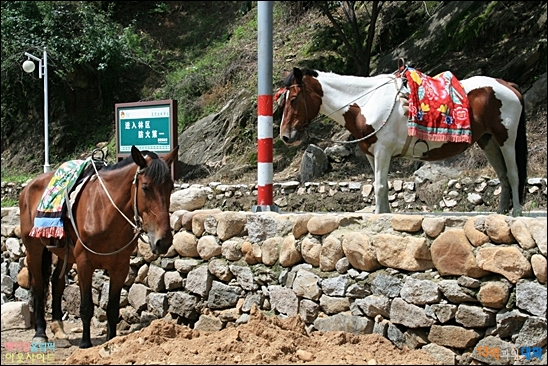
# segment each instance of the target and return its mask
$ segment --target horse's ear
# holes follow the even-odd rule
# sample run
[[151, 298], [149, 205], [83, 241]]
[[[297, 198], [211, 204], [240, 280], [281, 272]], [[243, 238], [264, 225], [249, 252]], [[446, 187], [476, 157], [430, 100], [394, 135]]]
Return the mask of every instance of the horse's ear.
[[293, 70], [293, 74], [298, 84], [302, 84], [302, 80], [303, 76], [301, 70], [299, 68], [295, 67]]
[[134, 145], [132, 145], [131, 151], [131, 155], [133, 159], [134, 162], [141, 168], [146, 168], [147, 164], [146, 160], [145, 159], [138, 148]]
[[177, 145], [170, 153], [163, 158], [167, 165], [170, 166], [173, 162], [177, 161], [179, 145]]
[[288, 77], [289, 76], [291, 72], [288, 70], [284, 70], [284, 79]]

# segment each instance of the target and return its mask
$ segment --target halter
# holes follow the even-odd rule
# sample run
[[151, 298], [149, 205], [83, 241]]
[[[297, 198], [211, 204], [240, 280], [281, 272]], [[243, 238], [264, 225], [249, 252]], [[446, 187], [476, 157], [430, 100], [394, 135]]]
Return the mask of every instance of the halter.
[[[306, 89], [304, 83], [300, 83], [298, 84], [293, 84], [286, 88], [284, 88], [284, 94], [287, 93], [289, 88], [298, 87], [298, 86], [302, 87], [304, 101], [305, 111], [305, 121], [308, 120], [308, 113], [306, 100], [306, 96], [304, 96], [304, 93]], [[313, 121], [311, 121], [307, 123], [311, 123]]]
[[120, 210], [113, 200], [108, 191], [102, 179], [98, 173], [98, 170], [93, 162], [93, 165], [96, 175], [108, 198], [116, 209], [126, 220], [133, 228], [135, 235], [128, 243], [121, 248], [113, 252], [107, 253], [99, 253], [89, 248], [82, 240], [79, 235], [74, 219], [70, 205], [70, 199], [67, 198], [68, 213], [75, 232], [83, 247], [90, 252], [97, 255], [107, 256], [116, 254], [126, 249], [136, 238], [140, 237], [144, 241], [141, 235], [145, 232], [141, 225], [141, 219], [138, 212], [137, 199], [137, 189], [138, 175], [142, 173], [144, 170], [138, 167], [135, 173], [132, 183], [135, 186], [134, 191], [134, 198], [133, 203], [135, 224]]

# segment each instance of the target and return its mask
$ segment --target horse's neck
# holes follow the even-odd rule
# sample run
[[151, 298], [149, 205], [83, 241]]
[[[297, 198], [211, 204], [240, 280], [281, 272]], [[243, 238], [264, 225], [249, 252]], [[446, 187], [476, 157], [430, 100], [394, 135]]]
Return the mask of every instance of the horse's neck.
[[[378, 109], [381, 116], [385, 113], [384, 109], [390, 109], [394, 102], [397, 89], [394, 76], [390, 74], [384, 74], [372, 77], [364, 77], [340, 75], [332, 73], [319, 72], [318, 80], [322, 87], [323, 95], [320, 113], [329, 117], [344, 126], [345, 122], [343, 115], [347, 110], [349, 105], [357, 104], [362, 110], [366, 110]], [[376, 112], [372, 110], [373, 116]]]
[[135, 174], [135, 165], [123, 167], [115, 170], [100, 170], [94, 180], [94, 193], [97, 199], [108, 200], [109, 204], [109, 207], [116, 208], [109, 202], [112, 200], [118, 208], [123, 211], [131, 211], [133, 197], [131, 195], [133, 182], [133, 178]]

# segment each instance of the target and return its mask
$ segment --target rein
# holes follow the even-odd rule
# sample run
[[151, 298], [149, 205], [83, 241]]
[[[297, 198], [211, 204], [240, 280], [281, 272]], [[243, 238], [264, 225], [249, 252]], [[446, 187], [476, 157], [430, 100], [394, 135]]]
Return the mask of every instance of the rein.
[[[403, 82], [398, 89], [396, 79], [394, 79], [396, 86], [397, 92], [391, 109], [387, 118], [383, 122], [380, 128], [365, 136], [361, 138], [353, 140], [348, 141], [325, 139], [310, 134], [306, 130], [306, 134], [319, 140], [322, 141], [334, 143], [347, 144], [357, 143], [365, 140], [373, 136], [377, 133], [383, 128], [393, 112], [397, 100], [402, 89], [404, 85]], [[344, 108], [359, 99], [375, 91], [385, 85], [391, 82], [388, 81], [357, 97], [353, 100], [325, 116], [328, 117], [338, 111]], [[319, 115], [307, 123], [310, 124], [320, 119]], [[306, 97], [305, 100], [305, 119], [308, 119], [307, 114], [307, 110]], [[304, 83], [302, 85], [303, 91], [306, 89]], [[291, 87], [295, 86], [299, 86], [302, 84], [298, 84], [294, 85], [289, 86]], [[400, 69], [393, 74], [400, 72]]]
[[145, 232], [141, 226], [141, 220], [138, 213], [137, 202], [137, 176], [142, 173], [142, 170], [138, 167], [135, 173], [132, 185], [135, 185], [134, 194], [134, 216], [135, 224], [120, 210], [111, 197], [103, 181], [98, 173], [97, 168], [93, 162], [93, 165], [96, 175], [108, 198], [116, 209], [126, 220], [133, 228], [135, 235], [128, 243], [121, 248], [113, 252], [107, 253], [99, 253], [89, 248], [82, 240], [77, 229], [70, 204], [70, 200], [67, 193], [67, 198], [66, 200], [68, 208], [68, 213], [72, 224], [78, 238], [85, 249], [94, 254], [106, 256], [118, 254], [127, 248], [136, 238], [141, 237], [141, 240], [146, 241], [142, 238], [141, 234]]

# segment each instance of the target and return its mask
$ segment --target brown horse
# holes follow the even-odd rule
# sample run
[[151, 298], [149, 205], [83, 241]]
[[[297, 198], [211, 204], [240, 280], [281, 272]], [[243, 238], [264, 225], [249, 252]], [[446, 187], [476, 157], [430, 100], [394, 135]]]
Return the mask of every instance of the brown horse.
[[104, 167], [96, 172], [86, 183], [63, 219], [67, 242], [63, 247], [56, 238], [39, 238], [30, 236], [39, 203], [43, 193], [54, 174], [53, 172], [44, 173], [33, 179], [22, 191], [19, 199], [21, 230], [21, 237], [26, 248], [27, 264], [30, 272], [33, 303], [35, 334], [33, 342], [47, 342], [45, 314], [45, 305], [52, 265], [52, 253], [59, 257], [52, 279], [52, 329], [55, 338], [66, 338], [63, 328], [61, 302], [65, 284], [65, 272], [72, 267], [65, 264], [76, 263], [81, 297], [80, 314], [83, 324], [83, 332], [79, 348], [88, 348], [92, 346], [90, 335], [90, 323], [94, 310], [92, 299], [92, 277], [95, 269], [106, 269], [110, 278], [109, 297], [106, 313], [108, 321], [107, 340], [116, 336], [116, 327], [119, 320], [119, 310], [120, 294], [129, 270], [129, 260], [136, 247], [140, 235], [146, 232], [152, 253], [165, 254], [172, 243], [173, 236], [169, 216], [170, 197], [174, 186], [170, 166], [177, 158], [178, 146], [162, 159], [150, 151], [141, 151], [133, 146], [129, 157], [111, 166]]
[[[479, 145], [499, 178], [502, 190], [498, 209], [498, 213], [508, 213], [511, 207], [513, 216], [521, 216], [525, 183], [527, 178], [527, 144], [523, 98], [515, 84], [499, 79], [483, 76], [475, 76], [461, 81], [462, 93], [469, 104], [468, 108], [453, 109], [458, 114], [450, 116], [448, 112], [446, 118], [441, 124], [434, 139], [430, 139], [430, 127], [418, 126], [410, 117], [410, 112], [415, 112], [419, 119], [436, 111], [417, 103], [411, 105], [403, 90], [412, 82], [404, 80], [400, 73], [363, 77], [343, 75], [315, 70], [294, 68], [292, 72], [285, 75], [284, 86], [278, 93], [283, 112], [280, 128], [280, 138], [286, 145], [295, 145], [301, 142], [311, 122], [321, 115], [327, 116], [346, 128], [357, 139], [353, 141], [338, 141], [342, 143], [358, 142], [360, 148], [366, 155], [374, 171], [375, 213], [390, 213], [387, 178], [391, 159], [399, 157], [423, 161], [433, 161], [445, 159], [461, 153], [474, 143]], [[459, 126], [466, 115], [469, 116], [469, 135], [456, 135], [452, 126]], [[424, 95], [440, 95], [438, 90], [430, 89], [430, 83], [418, 86]], [[445, 140], [443, 135], [449, 135], [454, 140]], [[449, 94], [454, 97], [452, 93], [442, 90], [442, 94]]]

